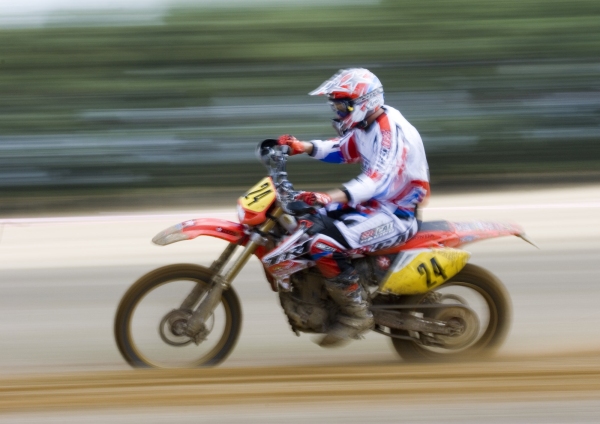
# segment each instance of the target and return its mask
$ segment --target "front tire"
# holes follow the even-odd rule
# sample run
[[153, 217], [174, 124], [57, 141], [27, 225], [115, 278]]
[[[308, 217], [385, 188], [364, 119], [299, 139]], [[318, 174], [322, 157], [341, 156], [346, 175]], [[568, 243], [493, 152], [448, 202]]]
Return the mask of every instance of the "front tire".
[[[169, 333], [167, 322], [184, 299], [198, 283], [204, 286], [208, 289], [212, 274], [207, 268], [191, 264], [176, 264], [157, 269], [143, 276], [130, 287], [123, 297], [118, 307], [114, 327], [116, 343], [124, 359], [134, 367], [176, 368], [206, 366], [214, 366], [226, 359], [235, 346], [241, 329], [242, 314], [238, 298], [232, 287], [223, 292], [221, 302], [207, 321], [211, 331], [199, 345], [179, 334]], [[176, 310], [175, 314], [182, 315], [185, 319], [185, 314]]]
[[[465, 303], [470, 307], [476, 309], [478, 319], [483, 322], [482, 328], [477, 330], [479, 334], [465, 346], [453, 346], [449, 337], [448, 348], [442, 348], [427, 346], [416, 341], [392, 338], [392, 344], [397, 353], [407, 362], [431, 362], [469, 359], [490, 356], [501, 346], [509, 331], [511, 319], [511, 305], [508, 293], [499, 279], [485, 269], [468, 263], [459, 273], [433, 291], [441, 293], [449, 293], [445, 296], [450, 299], [460, 299], [461, 303]], [[410, 296], [404, 299], [403, 304], [418, 304], [424, 302], [429, 294]], [[404, 336], [423, 337], [421, 335], [401, 330], [392, 330], [392, 334]], [[463, 292], [471, 295], [472, 301], [463, 301]], [[474, 308], [476, 303], [480, 304], [480, 308]], [[482, 311], [487, 308], [487, 315]]]

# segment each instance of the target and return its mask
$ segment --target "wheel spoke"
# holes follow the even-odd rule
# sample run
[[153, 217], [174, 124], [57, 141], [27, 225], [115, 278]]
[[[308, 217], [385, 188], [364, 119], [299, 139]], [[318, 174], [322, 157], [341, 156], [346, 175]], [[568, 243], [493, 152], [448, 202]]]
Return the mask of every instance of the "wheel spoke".
[[206, 322], [204, 328], [197, 337], [189, 337], [184, 333], [192, 311], [176, 309], [194, 288], [203, 283], [208, 289], [207, 281], [210, 281], [210, 274], [205, 268], [189, 265], [163, 267], [146, 275], [136, 282], [125, 295], [119, 307], [115, 324], [115, 332], [118, 346], [125, 359], [134, 366], [148, 366], [164, 368], [213, 365], [225, 359], [234, 346], [239, 334], [241, 315], [238, 298], [232, 290], [225, 291], [221, 301]]

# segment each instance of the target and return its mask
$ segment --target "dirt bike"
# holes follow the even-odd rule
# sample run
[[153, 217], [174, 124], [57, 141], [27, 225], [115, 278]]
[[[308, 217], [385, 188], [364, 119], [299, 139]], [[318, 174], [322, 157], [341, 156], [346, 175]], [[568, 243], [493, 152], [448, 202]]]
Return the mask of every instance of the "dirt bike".
[[[166, 229], [153, 238], [154, 243], [162, 246], [202, 236], [214, 237], [228, 242], [227, 247], [210, 267], [187, 264], [170, 265], [154, 270], [143, 276], [128, 289], [118, 307], [114, 328], [117, 345], [124, 359], [134, 367], [212, 366], [220, 363], [232, 352], [240, 333], [242, 316], [240, 302], [231, 284], [253, 254], [260, 259], [271, 287], [277, 294], [294, 333], [326, 333], [337, 320], [339, 308], [327, 294], [322, 276], [306, 252], [310, 237], [307, 232], [313, 222], [308, 218], [317, 211], [305, 203], [294, 200], [299, 193], [288, 179], [286, 169], [289, 147], [278, 145], [276, 140], [265, 140], [257, 147], [257, 155], [269, 171], [268, 175], [238, 200], [239, 223], [210, 218], [189, 220]], [[475, 355], [490, 355], [501, 345], [509, 330], [511, 313], [510, 298], [502, 283], [491, 273], [480, 267], [466, 263], [471, 255], [458, 247], [477, 240], [515, 234], [530, 243], [520, 226], [490, 222], [463, 222], [433, 221], [422, 222], [416, 235], [403, 245], [380, 244], [367, 254], [348, 252], [366, 294], [375, 322], [373, 331], [390, 338], [394, 349], [406, 361], [433, 361], [471, 358]]]

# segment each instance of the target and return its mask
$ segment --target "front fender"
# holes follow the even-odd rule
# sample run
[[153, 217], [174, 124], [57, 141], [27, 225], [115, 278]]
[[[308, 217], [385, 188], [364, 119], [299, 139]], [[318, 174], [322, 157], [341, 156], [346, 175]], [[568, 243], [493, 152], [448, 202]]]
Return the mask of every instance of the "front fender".
[[166, 229], [157, 234], [152, 240], [153, 243], [162, 246], [181, 241], [194, 239], [199, 236], [209, 236], [219, 238], [227, 241], [231, 243], [243, 244], [247, 236], [244, 232], [244, 228], [241, 224], [225, 220], [213, 218], [199, 218], [201, 219], [190, 220], [177, 224]]

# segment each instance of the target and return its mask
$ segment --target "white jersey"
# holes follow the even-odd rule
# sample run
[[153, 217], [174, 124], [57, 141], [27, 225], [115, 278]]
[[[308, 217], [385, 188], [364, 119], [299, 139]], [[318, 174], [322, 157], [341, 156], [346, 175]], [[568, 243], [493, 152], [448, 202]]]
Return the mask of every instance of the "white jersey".
[[398, 110], [388, 106], [383, 106], [384, 112], [366, 129], [354, 128], [342, 137], [330, 140], [312, 140], [313, 150], [310, 156], [323, 161], [333, 163], [362, 163], [362, 174], [343, 185], [349, 197], [350, 205], [354, 207], [370, 203], [377, 209], [379, 205], [398, 216], [414, 217], [415, 207], [429, 194], [429, 172], [423, 144], [418, 131], [402, 115]]

